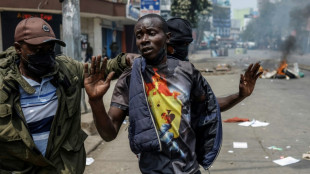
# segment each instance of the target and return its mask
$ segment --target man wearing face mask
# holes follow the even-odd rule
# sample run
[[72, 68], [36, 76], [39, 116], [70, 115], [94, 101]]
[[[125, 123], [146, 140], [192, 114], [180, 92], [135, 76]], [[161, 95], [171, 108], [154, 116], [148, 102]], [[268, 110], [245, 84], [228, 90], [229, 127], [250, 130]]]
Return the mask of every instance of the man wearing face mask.
[[188, 21], [181, 18], [172, 18], [168, 20], [167, 19], [168, 29], [170, 33], [171, 31], [171, 37], [170, 41], [167, 45], [167, 51], [168, 57], [172, 58], [173, 57], [183, 61], [189, 61], [188, 56], [188, 50], [189, 44], [193, 41], [192, 34], [192, 29], [190, 24]]
[[[167, 52], [168, 58], [177, 59], [184, 61], [189, 61], [188, 56], [189, 44], [193, 41], [192, 34], [192, 29], [190, 24], [187, 20], [180, 18], [172, 18], [167, 20], [168, 28], [169, 32], [171, 32], [171, 36], [170, 41], [167, 45]], [[250, 96], [254, 89], [257, 78], [263, 73], [258, 72], [260, 66], [259, 62], [254, 65], [254, 67], [252, 63], [248, 68], [244, 75], [242, 74], [240, 75], [239, 92], [225, 97], [217, 97], [221, 112], [225, 111], [231, 108], [240, 102], [247, 97]]]
[[[35, 17], [22, 20], [16, 27], [14, 39], [15, 39], [14, 47], [11, 47], [0, 54], [0, 169], [0, 173], [79, 173], [83, 173], [86, 159], [84, 145], [83, 143], [87, 136], [81, 129], [81, 114], [80, 110], [81, 90], [84, 86], [83, 63], [74, 60], [64, 55], [56, 56], [54, 50], [55, 44], [66, 45], [63, 41], [56, 39], [53, 31], [49, 24], [40, 18]], [[102, 60], [101, 67], [105, 69], [105, 74], [114, 71], [116, 78], [120, 75], [126, 67], [130, 66], [132, 55], [121, 54], [107, 63], [107, 59]]]

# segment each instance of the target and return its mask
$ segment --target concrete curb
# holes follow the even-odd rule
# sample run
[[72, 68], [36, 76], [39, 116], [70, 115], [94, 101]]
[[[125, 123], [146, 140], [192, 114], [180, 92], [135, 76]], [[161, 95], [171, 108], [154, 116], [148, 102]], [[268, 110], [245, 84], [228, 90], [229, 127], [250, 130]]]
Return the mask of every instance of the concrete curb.
[[84, 143], [86, 154], [87, 155], [88, 155], [93, 151], [100, 145], [104, 143], [104, 141], [99, 135], [95, 135], [93, 136], [88, 136]]
[[299, 64], [299, 67], [300, 69], [310, 71], [310, 66], [308, 65], [303, 64]]
[[82, 114], [81, 119], [81, 125], [82, 129], [88, 136], [84, 143], [84, 146], [86, 151], [86, 155], [87, 155], [93, 151], [101, 144], [104, 142], [103, 140], [98, 133], [93, 121], [92, 114], [93, 113], [90, 112]]
[[[102, 144], [105, 144], [109, 142], [106, 142], [102, 139], [98, 133], [94, 134], [96, 135], [92, 135], [88, 136], [84, 143], [86, 154], [87, 155], [88, 155], [95, 150], [96, 150], [96, 148]], [[124, 120], [126, 120], [126, 124], [123, 124], [120, 129], [119, 132], [119, 134], [125, 132], [128, 126], [128, 124], [129, 124], [127, 119]]]

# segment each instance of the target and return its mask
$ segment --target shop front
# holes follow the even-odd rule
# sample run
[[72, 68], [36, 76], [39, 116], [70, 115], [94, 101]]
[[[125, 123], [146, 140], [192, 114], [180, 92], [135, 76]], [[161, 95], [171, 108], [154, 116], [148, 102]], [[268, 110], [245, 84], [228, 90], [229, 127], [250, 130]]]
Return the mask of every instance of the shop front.
[[[2, 34], [1, 32], [2, 38], [2, 50], [5, 50], [10, 47], [14, 45], [14, 39], [15, 29], [18, 23], [22, 20], [26, 18], [35, 17], [39, 17], [43, 19], [48, 22], [51, 27], [52, 27], [54, 32], [56, 36], [56, 38], [60, 38], [60, 32], [62, 20], [62, 16], [59, 14], [42, 13], [30, 12], [26, 12], [6, 11], [2, 11], [1, 14], [1, 26]], [[61, 48], [57, 45], [55, 49], [56, 53], [57, 54], [61, 53]]]

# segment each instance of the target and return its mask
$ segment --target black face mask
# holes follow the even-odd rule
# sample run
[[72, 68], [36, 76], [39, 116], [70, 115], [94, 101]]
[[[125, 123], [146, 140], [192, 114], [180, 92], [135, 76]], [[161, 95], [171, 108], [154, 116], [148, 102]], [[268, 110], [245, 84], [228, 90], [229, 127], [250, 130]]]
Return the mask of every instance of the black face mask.
[[164, 48], [161, 48], [161, 49], [157, 55], [156, 58], [155, 58], [151, 60], [146, 59], [147, 64], [152, 65], [157, 65], [161, 63], [164, 58], [166, 54], [166, 52]]
[[180, 60], [185, 61], [189, 61], [188, 56], [188, 45], [173, 45], [174, 53], [170, 56], [172, 56], [179, 59]]
[[39, 53], [28, 55], [27, 54], [28, 60], [27, 60], [24, 58], [27, 62], [27, 69], [32, 73], [40, 77], [41, 77], [53, 71], [55, 66], [55, 53], [53, 50], [52, 52], [46, 53]]

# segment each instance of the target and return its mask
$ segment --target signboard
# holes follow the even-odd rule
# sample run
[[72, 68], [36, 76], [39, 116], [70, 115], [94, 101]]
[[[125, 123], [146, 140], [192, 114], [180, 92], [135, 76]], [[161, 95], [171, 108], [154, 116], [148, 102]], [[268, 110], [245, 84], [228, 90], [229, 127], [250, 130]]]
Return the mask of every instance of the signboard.
[[38, 13], [31, 13], [31, 12], [29, 13], [25, 12], [21, 13], [23, 12], [18, 12], [16, 17], [22, 19], [24, 19], [32, 17], [39, 17], [45, 20], [46, 21], [52, 21], [53, 17], [54, 16], [50, 14]]
[[[39, 17], [43, 19], [48, 22], [51, 27], [52, 27], [54, 32], [56, 36], [56, 38], [60, 38], [60, 26], [62, 22], [62, 18], [61, 14], [42, 13], [30, 12], [26, 12], [6, 11], [2, 11], [1, 14], [1, 19], [2, 33], [0, 31], [0, 34], [2, 34], [2, 40], [3, 51], [14, 44], [14, 35], [15, 29], [18, 23], [22, 20], [33, 16], [34, 17]], [[61, 52], [60, 48], [57, 44], [56, 49], [56, 54], [60, 54]]]
[[154, 13], [160, 15], [160, 0], [141, 0], [140, 12], [140, 16], [143, 16], [150, 13]]
[[136, 3], [132, 0], [128, 0], [127, 7], [127, 18], [130, 18], [134, 20], [138, 20], [139, 16], [140, 18], [140, 13], [139, 9], [138, 9], [132, 4]]
[[213, 27], [215, 28], [216, 32], [216, 34], [224, 38], [229, 37], [230, 35], [231, 22], [231, 18], [230, 13], [231, 13], [230, 8], [229, 6], [222, 6], [215, 4], [213, 4], [213, 9], [212, 13], [213, 17]]
[[230, 8], [221, 6], [213, 5], [213, 26], [216, 27], [223, 27], [230, 28], [231, 26], [231, 19], [230, 12], [231, 14]]
[[221, 6], [226, 6], [227, 7], [231, 5], [230, 2], [230, 0], [214, 0], [212, 1], [214, 5], [215, 4]]

